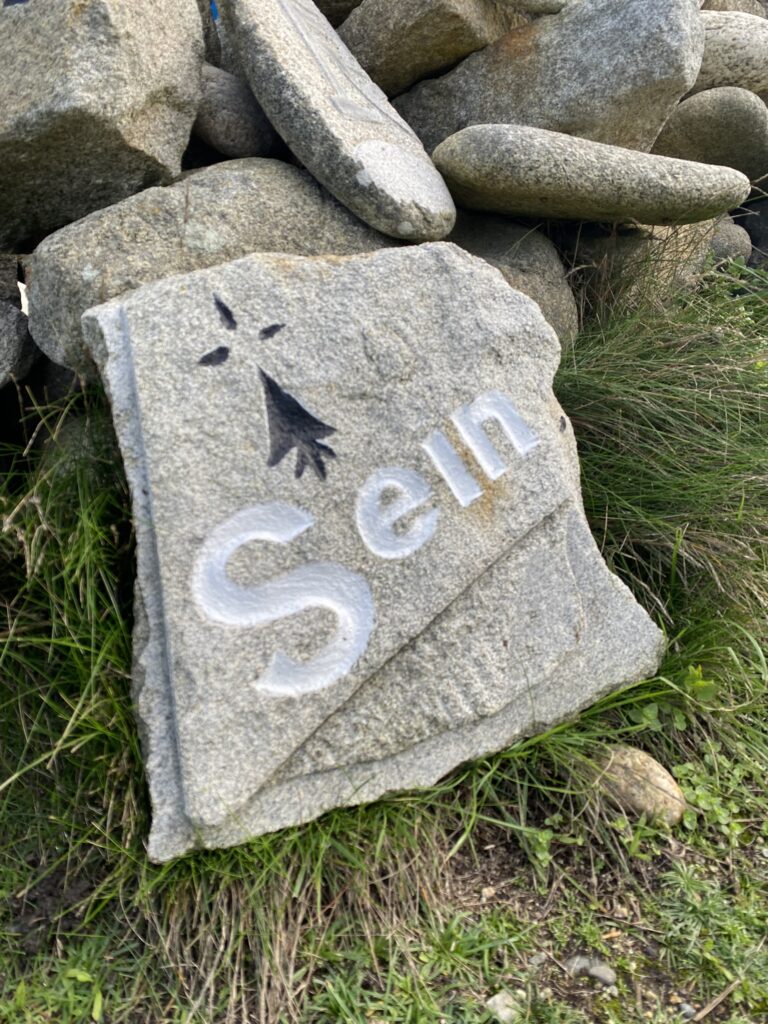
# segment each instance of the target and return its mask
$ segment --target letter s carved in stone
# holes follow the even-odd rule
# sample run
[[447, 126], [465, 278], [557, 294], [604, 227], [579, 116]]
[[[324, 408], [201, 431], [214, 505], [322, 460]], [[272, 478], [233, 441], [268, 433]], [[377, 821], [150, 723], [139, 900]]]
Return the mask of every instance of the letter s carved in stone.
[[312, 562], [294, 569], [277, 578], [255, 586], [241, 586], [227, 576], [227, 564], [237, 550], [251, 541], [290, 542], [315, 524], [313, 517], [303, 510], [281, 502], [269, 502], [241, 510], [217, 526], [203, 544], [194, 564], [192, 588], [196, 604], [208, 619], [220, 625], [243, 628], [259, 628], [312, 607], [326, 608], [336, 614], [338, 625], [335, 637], [317, 655], [307, 662], [297, 662], [280, 651], [275, 653], [265, 671], [254, 684], [257, 689], [275, 696], [300, 696], [326, 688], [346, 674], [366, 651], [375, 620], [375, 606], [368, 582], [361, 576], [333, 562]]

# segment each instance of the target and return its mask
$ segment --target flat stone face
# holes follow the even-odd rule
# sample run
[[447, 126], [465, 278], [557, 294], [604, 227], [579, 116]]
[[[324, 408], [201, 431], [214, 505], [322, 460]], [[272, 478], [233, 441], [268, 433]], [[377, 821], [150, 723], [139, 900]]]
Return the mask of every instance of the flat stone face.
[[700, 71], [694, 87], [695, 92], [723, 86], [733, 86], [751, 90], [757, 93], [768, 91], [768, 23], [765, 19], [741, 12], [727, 11], [701, 11], [701, 17], [705, 31], [705, 46]]
[[258, 101], [291, 150], [323, 185], [355, 214], [378, 230], [396, 237], [414, 240], [440, 239], [449, 233], [455, 220], [455, 209], [448, 191], [415, 134], [390, 105], [385, 95], [369, 78], [310, 0], [227, 0], [220, 5], [229, 36], [237, 43], [241, 67]]
[[347, 258], [299, 258], [267, 253], [162, 281], [85, 314], [85, 336], [106, 381], [133, 496], [138, 546], [138, 600], [135, 682], [154, 808], [150, 855], [162, 861], [197, 846], [231, 845], [256, 834], [311, 819], [327, 808], [376, 798], [386, 792], [433, 782], [458, 762], [494, 750], [573, 711], [615, 686], [655, 671], [661, 634], [601, 560], [582, 515], [574, 434], [550, 391], [560, 347], [537, 307], [482, 261], [444, 243]]
[[445, 140], [434, 152], [434, 158], [461, 206], [511, 215], [601, 221], [634, 221], [647, 224], [684, 224], [705, 220], [739, 205], [750, 194], [749, 180], [737, 170], [630, 151], [545, 130], [511, 125], [474, 125]]
[[491, 0], [363, 0], [339, 29], [340, 37], [375, 83], [389, 95], [396, 95], [423, 78], [453, 66], [469, 54], [487, 45], [511, 29], [525, 23], [526, 17], [509, 5], [501, 5]]
[[309, 174], [280, 161], [255, 158], [224, 162], [186, 176], [172, 186], [147, 190], [52, 234], [36, 249], [29, 263], [30, 330], [37, 343], [53, 361], [89, 376], [94, 368], [83, 347], [80, 318], [87, 308], [170, 274], [185, 272], [225, 262], [255, 251], [291, 252], [302, 255], [335, 254], [344, 255], [396, 244], [371, 229], [330, 196]]
[[109, 0], [58, 0], [54, 2], [31, 0], [22, 4], [0, 4], [0, 247], [15, 247], [148, 186], [177, 175], [198, 105], [203, 51], [202, 27], [196, 0], [172, 0], [149, 4]]
[[396, 100], [395, 106], [416, 131], [430, 152], [445, 138], [470, 125], [503, 123], [529, 125], [637, 150], [649, 150], [674, 105], [693, 87], [702, 60], [703, 34], [697, 0], [579, 0], [569, 4], [559, 13], [508, 33], [492, 45], [466, 58], [455, 70], [437, 79], [421, 83]]
[[754, 182], [768, 172], [768, 108], [761, 98], [749, 90], [733, 87], [719, 87], [705, 90], [686, 99], [676, 108], [654, 145], [654, 152], [666, 156], [736, 168]]

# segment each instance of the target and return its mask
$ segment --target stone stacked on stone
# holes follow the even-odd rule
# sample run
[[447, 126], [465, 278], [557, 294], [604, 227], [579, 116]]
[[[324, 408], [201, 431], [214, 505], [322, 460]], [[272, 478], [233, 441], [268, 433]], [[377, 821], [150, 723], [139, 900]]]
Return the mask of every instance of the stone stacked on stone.
[[490, 46], [466, 58], [456, 69], [437, 79], [421, 83], [395, 101], [395, 106], [416, 130], [428, 151], [464, 127], [476, 124], [505, 123], [529, 125], [633, 149], [649, 150], [676, 103], [693, 87], [699, 71], [705, 38], [697, 0], [581, 0], [566, 6], [559, 14], [545, 17], [510, 32]]
[[53, 361], [90, 376], [94, 369], [83, 348], [79, 318], [88, 307], [165, 276], [219, 264], [255, 251], [283, 251], [302, 255], [349, 254], [396, 244], [359, 221], [321, 187], [308, 173], [278, 161], [254, 158], [221, 163], [191, 174], [169, 187], [149, 189], [52, 234], [36, 249], [29, 261], [30, 281], [29, 295], [31, 331], [39, 346]]
[[768, 91], [768, 21], [750, 14], [733, 11], [705, 11], [699, 13], [705, 29], [705, 46], [700, 71], [693, 90], [697, 92], [722, 86], [733, 86], [759, 93]]
[[405, 787], [431, 784], [462, 760], [483, 755], [567, 715], [614, 687], [654, 672], [663, 646], [661, 633], [603, 562], [582, 513], [574, 433], [550, 390], [560, 346], [537, 306], [507, 284], [498, 270], [450, 245], [435, 244], [344, 258], [301, 258], [262, 253], [190, 275], [168, 278], [85, 314], [88, 345], [105, 378], [133, 498], [142, 614], [137, 618], [135, 677], [154, 811], [149, 855], [163, 861], [195, 847], [223, 846], [315, 817], [327, 808], [366, 801]]
[[652, 152], [666, 156], [735, 168], [754, 182], [768, 173], [768, 108], [761, 98], [749, 90], [733, 87], [718, 87], [699, 92], [683, 101], [673, 112], [656, 141]]
[[681, 224], [704, 220], [738, 206], [750, 193], [749, 179], [732, 169], [636, 152], [541, 129], [511, 125], [486, 125], [469, 127], [442, 142], [432, 154], [460, 206], [518, 216], [615, 221], [631, 220], [649, 224]]
[[310, 0], [222, 0], [221, 12], [230, 34], [237, 41], [239, 62], [260, 105], [292, 151], [328, 190], [373, 228], [393, 236], [416, 241], [444, 238], [455, 223], [455, 208], [446, 187], [414, 133], [390, 105], [384, 93], [372, 82]]
[[452, 67], [469, 54], [486, 46], [513, 28], [526, 23], [526, 17], [511, 5], [500, 5], [494, 0], [363, 0], [339, 29], [339, 36], [375, 83], [390, 96], [399, 94], [421, 79]]
[[128, 3], [121, 0], [59, 1], [0, 4], [0, 249], [34, 241], [60, 226], [178, 173], [199, 101], [203, 46], [201, 22], [196, 0], [166, 0], [162, 3]]

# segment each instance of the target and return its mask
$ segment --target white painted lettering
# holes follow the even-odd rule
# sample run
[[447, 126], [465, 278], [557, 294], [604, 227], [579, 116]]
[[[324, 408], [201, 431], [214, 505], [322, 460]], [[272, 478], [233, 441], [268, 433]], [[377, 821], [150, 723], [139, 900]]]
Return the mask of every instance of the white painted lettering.
[[520, 455], [525, 456], [539, 444], [539, 438], [524, 421], [508, 398], [497, 391], [489, 391], [477, 398], [472, 404], [461, 407], [451, 418], [464, 441], [489, 479], [494, 480], [501, 476], [509, 467], [483, 429], [483, 424], [492, 419], [499, 423], [507, 437]]
[[[396, 533], [392, 527], [403, 517], [424, 505], [431, 496], [429, 485], [422, 475], [413, 470], [396, 467], [386, 467], [376, 471], [366, 480], [359, 492], [356, 505], [356, 521], [361, 537], [368, 548], [377, 556], [387, 559], [401, 559], [412, 555], [432, 537], [436, 529], [439, 513], [435, 508], [418, 517], [405, 532]], [[394, 491], [398, 496], [382, 506], [382, 498], [387, 491]]]
[[227, 563], [238, 549], [253, 540], [287, 544], [315, 524], [309, 513], [288, 504], [272, 502], [241, 510], [215, 528], [203, 544], [194, 564], [192, 587], [196, 603], [209, 619], [221, 625], [243, 628], [264, 626], [312, 607], [327, 608], [337, 616], [338, 626], [333, 640], [307, 663], [296, 662], [280, 651], [275, 653], [266, 670], [254, 684], [257, 689], [276, 696], [299, 696], [328, 687], [347, 673], [366, 650], [375, 620], [374, 601], [366, 579], [336, 563], [326, 562], [308, 563], [264, 584], [244, 587], [232, 581], [227, 574]]
[[427, 452], [438, 471], [445, 480], [453, 494], [462, 507], [466, 507], [483, 495], [482, 489], [466, 468], [464, 463], [444, 433], [436, 429], [421, 446]]

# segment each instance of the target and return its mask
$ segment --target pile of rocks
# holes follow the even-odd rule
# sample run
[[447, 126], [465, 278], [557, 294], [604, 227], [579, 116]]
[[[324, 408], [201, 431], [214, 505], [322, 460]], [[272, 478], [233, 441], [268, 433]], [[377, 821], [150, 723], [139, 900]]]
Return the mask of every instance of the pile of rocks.
[[[248, 835], [309, 818], [324, 808], [431, 781], [459, 761], [499, 746], [655, 669], [661, 636], [627, 592], [607, 571], [590, 539], [579, 500], [578, 464], [569, 425], [550, 391], [560, 343], [571, 343], [579, 330], [577, 304], [557, 245], [565, 222], [629, 225], [652, 235], [673, 225], [702, 224], [705, 247], [721, 218], [740, 206], [768, 172], [768, 19], [759, 0], [4, 0], [0, 6], [0, 384], [18, 383], [37, 358], [106, 383], [132, 491], [138, 546], [136, 678], [156, 815], [152, 854], [163, 859], [195, 846], [238, 842]], [[720, 220], [718, 254], [750, 253], [746, 234]], [[270, 571], [276, 579], [257, 588], [244, 582]], [[295, 629], [296, 616], [310, 614], [308, 636]], [[246, 543], [272, 541], [256, 558]], [[278, 638], [296, 657], [272, 654]]]

